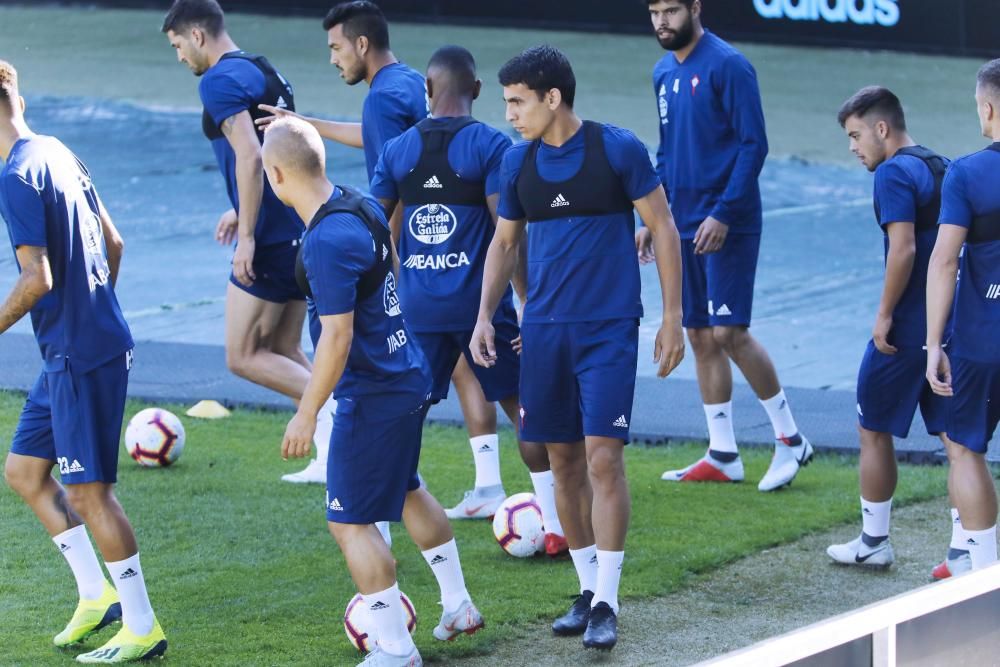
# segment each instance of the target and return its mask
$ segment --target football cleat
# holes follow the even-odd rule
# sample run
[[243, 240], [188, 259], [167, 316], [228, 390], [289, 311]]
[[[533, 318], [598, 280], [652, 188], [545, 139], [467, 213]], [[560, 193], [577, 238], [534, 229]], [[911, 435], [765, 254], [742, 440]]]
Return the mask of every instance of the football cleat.
[[742, 482], [744, 478], [744, 469], [742, 461], [739, 457], [730, 462], [726, 463], [717, 460], [706, 454], [705, 456], [693, 464], [683, 469], [667, 471], [660, 476], [663, 481], [685, 482]]
[[463, 633], [470, 635], [485, 627], [484, 619], [476, 607], [470, 600], [465, 600], [455, 612], [443, 612], [439, 623], [433, 630], [433, 636], [437, 639], [443, 641], [451, 641]]
[[300, 484], [317, 483], [321, 483], [325, 484], [327, 480], [327, 474], [326, 465], [320, 462], [316, 459], [312, 459], [304, 469], [298, 472], [282, 475], [281, 480], [286, 482]]
[[125, 624], [115, 636], [98, 649], [77, 656], [75, 661], [87, 664], [109, 664], [129, 662], [144, 660], [163, 655], [167, 648], [167, 641], [158, 621], [154, 620], [153, 628], [146, 636], [136, 636]]
[[966, 552], [954, 559], [945, 559], [932, 570], [932, 578], [936, 580], [940, 580], [966, 573], [972, 569], [971, 560], [970, 555]]
[[774, 455], [768, 470], [758, 485], [758, 489], [763, 492], [769, 492], [791, 484], [801, 468], [809, 464], [813, 456], [813, 448], [810, 442], [801, 434], [788, 438], [782, 438], [776, 441]]
[[578, 636], [586, 632], [591, 612], [591, 605], [594, 593], [586, 589], [575, 598], [568, 612], [554, 621], [551, 627], [555, 636]]
[[96, 600], [80, 600], [73, 616], [64, 630], [54, 637], [53, 642], [56, 647], [64, 647], [81, 641], [112, 623], [120, 620], [122, 613], [118, 594], [115, 588], [105, 580], [104, 587], [101, 597]]
[[888, 568], [894, 561], [894, 553], [888, 537], [873, 548], [865, 544], [860, 534], [856, 539], [844, 544], [831, 545], [826, 552], [835, 562], [846, 565], [852, 565], [873, 568]]
[[600, 602], [591, 609], [588, 623], [583, 638], [583, 647], [601, 650], [611, 650], [617, 642], [617, 616], [607, 602]]
[[557, 558], [568, 555], [569, 551], [569, 546], [565, 537], [554, 533], [546, 533], [544, 536], [545, 553], [551, 558]]
[[465, 492], [462, 500], [455, 507], [445, 510], [446, 516], [450, 519], [492, 519], [497, 510], [506, 498], [502, 487], [492, 487], [485, 493], [478, 488]]
[[368, 653], [363, 661], [356, 666], [359, 667], [422, 667], [423, 661], [415, 645], [406, 656], [397, 656], [384, 652], [380, 647], [376, 646], [373, 650]]

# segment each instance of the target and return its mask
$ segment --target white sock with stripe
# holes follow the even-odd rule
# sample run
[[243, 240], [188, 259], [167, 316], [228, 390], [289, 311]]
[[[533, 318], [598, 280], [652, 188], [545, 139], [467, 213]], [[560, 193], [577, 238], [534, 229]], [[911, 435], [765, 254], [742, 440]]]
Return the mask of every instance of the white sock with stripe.
[[136, 635], [143, 636], [149, 633], [153, 628], [155, 617], [149, 600], [139, 559], [139, 554], [137, 553], [131, 557], [121, 561], [113, 562], [107, 561], [106, 565], [111, 575], [112, 581], [118, 592], [122, 606], [123, 623]]
[[80, 598], [86, 600], [98, 600], [103, 593], [105, 577], [84, 524], [67, 530], [52, 538], [69, 565], [76, 581]]

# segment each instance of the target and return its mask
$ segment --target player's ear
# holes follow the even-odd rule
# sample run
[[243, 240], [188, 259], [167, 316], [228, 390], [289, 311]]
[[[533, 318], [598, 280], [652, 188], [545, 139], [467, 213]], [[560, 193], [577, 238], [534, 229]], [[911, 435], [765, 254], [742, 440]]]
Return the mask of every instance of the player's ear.
[[366, 54], [369, 47], [369, 41], [367, 36], [362, 35], [358, 37], [355, 43], [355, 47], [359, 54], [363, 58]]
[[546, 95], [546, 102], [550, 109], [554, 111], [559, 106], [562, 101], [562, 95], [560, 90], [556, 88], [551, 88]]
[[431, 79], [428, 76], [425, 80], [426, 95], [427, 93], [428, 100], [432, 99], [434, 95], [433, 88], [433, 84]]
[[875, 129], [880, 139], [884, 140], [888, 138], [889, 132], [889, 126], [887, 122], [883, 120], [877, 121]]
[[279, 166], [275, 165], [272, 165], [271, 170], [271, 176], [274, 183], [280, 185], [284, 184], [284, 176]]
[[204, 46], [205, 40], [205, 34], [202, 29], [194, 26], [191, 30], [191, 40], [198, 48]]
[[25, 114], [26, 108], [26, 104], [25, 100], [22, 96], [18, 96], [18, 101], [21, 115]]
[[479, 78], [474, 83], [472, 96], [473, 100], [477, 99], [480, 95], [482, 86], [482, 82]]
[[692, 3], [690, 12], [695, 19], [699, 18], [702, 10], [701, 0], [696, 0]]

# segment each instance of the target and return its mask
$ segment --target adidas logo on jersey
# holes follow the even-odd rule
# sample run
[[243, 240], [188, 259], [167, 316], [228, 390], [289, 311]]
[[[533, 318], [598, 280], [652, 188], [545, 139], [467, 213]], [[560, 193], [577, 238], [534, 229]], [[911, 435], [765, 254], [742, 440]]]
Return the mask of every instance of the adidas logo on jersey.
[[370, 606], [370, 610], [375, 611], [380, 611], [384, 610], [389, 609], [389, 605], [381, 601], [377, 601], [372, 605]]
[[68, 469], [68, 472], [73, 473], [85, 472], [85, 468], [79, 462], [79, 461], [74, 459]]
[[429, 564], [432, 566], [438, 565], [447, 561], [448, 559], [437, 553], [432, 559]]
[[275, 107], [283, 109], [287, 109], [288, 105], [283, 96], [279, 96], [275, 104]]
[[337, 498], [334, 498], [329, 504], [329, 509], [332, 511], [343, 511], [343, 507]]
[[127, 568], [124, 572], [121, 573], [119, 580], [122, 580], [138, 576], [137, 572], [131, 568]]
[[431, 175], [433, 176], [426, 181], [423, 186], [426, 189], [443, 189], [443, 184], [441, 183], [436, 175]]
[[614, 421], [613, 426], [620, 428], [628, 428], [628, 423], [625, 416], [622, 415]]
[[986, 299], [1000, 299], [1000, 284], [991, 284], [988, 289], [986, 293]]
[[550, 205], [553, 208], [569, 206], [570, 203], [560, 192]]

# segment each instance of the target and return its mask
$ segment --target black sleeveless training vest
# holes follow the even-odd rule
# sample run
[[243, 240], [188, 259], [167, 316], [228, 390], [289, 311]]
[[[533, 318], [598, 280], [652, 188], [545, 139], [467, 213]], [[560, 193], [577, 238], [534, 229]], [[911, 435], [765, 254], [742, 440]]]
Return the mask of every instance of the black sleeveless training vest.
[[519, 200], [529, 222], [536, 222], [560, 218], [597, 216], [620, 213], [632, 213], [633, 205], [623, 188], [620, 178], [611, 167], [605, 149], [602, 125], [591, 121], [583, 121], [585, 156], [580, 170], [566, 181], [550, 182], [542, 179], [538, 172], [536, 158], [541, 140], [535, 140], [527, 151], [516, 186]]
[[[255, 65], [263, 74], [265, 78], [265, 91], [263, 96], [247, 110], [254, 121], [260, 118], [268, 117], [270, 114], [259, 109], [256, 104], [261, 103], [293, 111], [295, 107], [292, 87], [277, 71], [265, 57], [240, 51], [225, 53], [220, 60], [235, 58], [247, 60]], [[203, 132], [209, 140], [216, 140], [224, 137], [220, 127], [216, 124], [207, 110], [203, 110]], [[262, 128], [257, 128], [258, 136], [262, 141], [263, 133]]]
[[399, 183], [400, 200], [407, 206], [420, 206], [430, 204], [485, 206], [485, 182], [465, 180], [455, 173], [448, 160], [449, 145], [460, 130], [479, 122], [470, 116], [450, 118], [446, 123], [426, 118], [415, 125], [420, 134], [422, 143], [422, 151], [417, 164]]
[[296, 258], [295, 277], [300, 290], [311, 299], [312, 293], [307, 278], [302, 255], [307, 236], [328, 216], [337, 213], [349, 213], [361, 219], [367, 227], [373, 238], [376, 255], [374, 265], [359, 277], [357, 285], [357, 302], [359, 303], [381, 289], [392, 266], [391, 236], [388, 228], [383, 225], [361, 193], [352, 187], [340, 185], [342, 196], [324, 204], [313, 217], [304, 235]]
[[[977, 244], [989, 242], [1000, 241], [1000, 211], [977, 216], [973, 220], [967, 238], [967, 243], [973, 244]], [[985, 150], [990, 150], [1000, 153], [1000, 142], [995, 142]]]
[[[915, 231], [920, 232], [936, 229], [940, 215], [942, 186], [949, 162], [946, 158], [922, 146], [912, 146], [899, 149], [895, 155], [909, 155], [922, 160], [931, 172], [934, 179], [934, 188], [932, 196], [928, 203], [918, 208], [916, 212]], [[876, 204], [875, 211], [876, 219], [881, 226], [881, 212]]]

